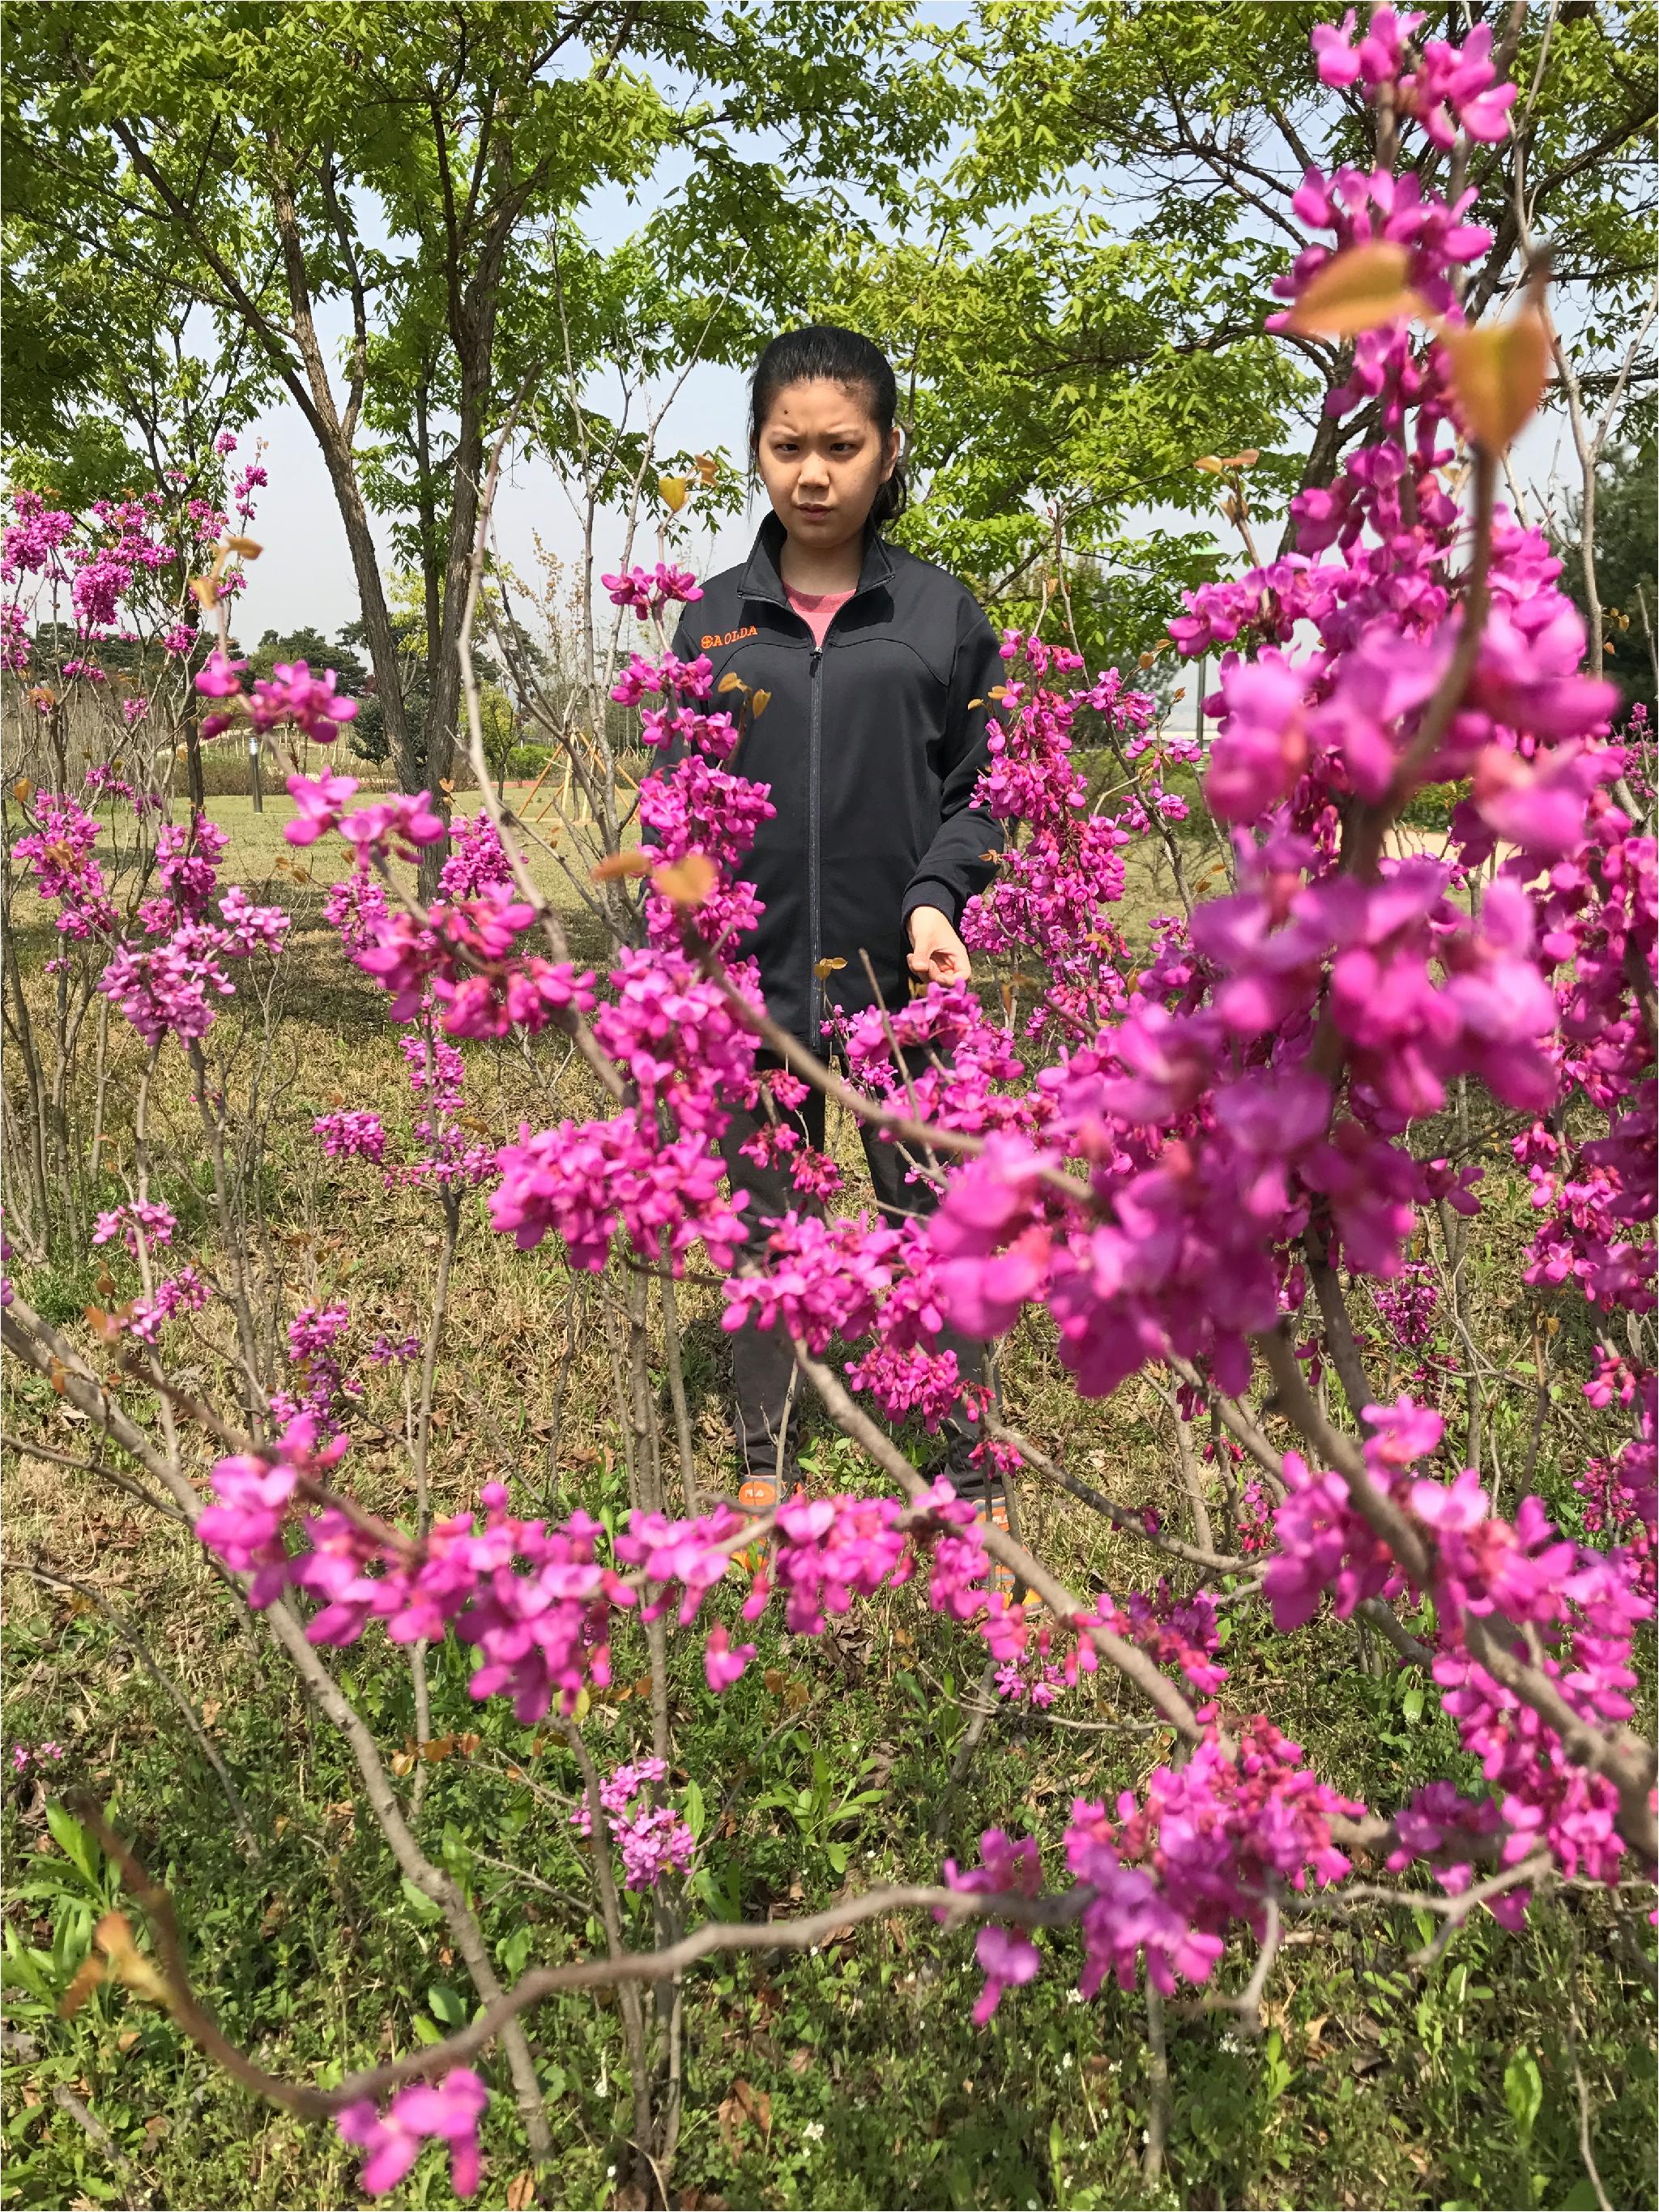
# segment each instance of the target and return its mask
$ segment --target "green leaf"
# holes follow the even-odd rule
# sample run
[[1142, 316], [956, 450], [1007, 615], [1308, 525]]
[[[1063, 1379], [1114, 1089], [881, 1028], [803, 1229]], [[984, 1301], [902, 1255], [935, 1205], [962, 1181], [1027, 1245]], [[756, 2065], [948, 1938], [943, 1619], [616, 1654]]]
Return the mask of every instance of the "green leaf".
[[1510, 2059], [1504, 2075], [1504, 2096], [1517, 2134], [1523, 2144], [1529, 2142], [1541, 2105], [1542, 2086], [1537, 2062], [1529, 2050], [1521, 2051]]
[[431, 2045], [442, 2040], [442, 2033], [425, 2014], [417, 2013], [413, 2016], [412, 2027], [417, 2040], [423, 2045]]
[[402, 1893], [411, 1912], [417, 1920], [428, 1923], [443, 1918], [442, 1908], [424, 1894], [408, 1877], [404, 1876], [401, 1882]]
[[467, 2016], [465, 2004], [458, 1994], [446, 1984], [434, 1984], [428, 1990], [428, 2004], [433, 2015], [448, 2028], [454, 2029], [465, 2026]]
[[695, 1839], [701, 1840], [707, 1816], [704, 1794], [696, 1781], [693, 1779], [687, 1783], [684, 1791], [685, 1818]]
[[89, 1884], [97, 1887], [96, 1850], [92, 1840], [78, 1821], [58, 1804], [49, 1804], [46, 1809], [47, 1822], [54, 1839]]

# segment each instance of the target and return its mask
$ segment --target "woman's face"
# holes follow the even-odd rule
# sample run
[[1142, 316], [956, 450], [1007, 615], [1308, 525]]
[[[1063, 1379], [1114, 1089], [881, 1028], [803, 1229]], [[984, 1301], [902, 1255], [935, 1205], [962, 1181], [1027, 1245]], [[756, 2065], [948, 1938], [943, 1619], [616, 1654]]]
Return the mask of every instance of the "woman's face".
[[756, 461], [774, 509], [793, 541], [817, 552], [831, 552], [859, 536], [868, 517], [879, 486], [892, 474], [901, 443], [896, 428], [884, 437], [872, 417], [862, 395], [827, 379], [792, 383], [776, 396], [760, 434]]

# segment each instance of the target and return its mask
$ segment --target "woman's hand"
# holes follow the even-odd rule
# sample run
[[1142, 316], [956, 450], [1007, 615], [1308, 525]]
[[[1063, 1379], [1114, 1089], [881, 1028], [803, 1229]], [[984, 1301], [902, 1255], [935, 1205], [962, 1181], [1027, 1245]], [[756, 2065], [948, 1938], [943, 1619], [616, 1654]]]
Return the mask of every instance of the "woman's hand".
[[908, 919], [911, 947], [908, 966], [920, 981], [945, 984], [971, 980], [970, 957], [955, 927], [941, 910], [926, 905], [915, 908]]

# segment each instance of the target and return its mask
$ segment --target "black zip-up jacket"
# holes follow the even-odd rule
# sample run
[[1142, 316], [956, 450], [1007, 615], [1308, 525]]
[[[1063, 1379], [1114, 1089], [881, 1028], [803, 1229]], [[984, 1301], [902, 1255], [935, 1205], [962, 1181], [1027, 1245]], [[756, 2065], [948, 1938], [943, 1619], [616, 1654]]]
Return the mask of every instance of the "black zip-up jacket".
[[[890, 1007], [909, 997], [906, 919], [917, 906], [936, 906], [957, 925], [968, 898], [988, 884], [1001, 826], [968, 802], [988, 758], [986, 723], [1005, 672], [994, 631], [970, 592], [944, 571], [867, 532], [857, 590], [833, 617], [821, 650], [787, 599], [778, 567], [786, 534], [776, 515], [767, 516], [746, 563], [714, 576], [684, 615], [673, 646], [681, 659], [710, 658], [715, 685], [730, 672], [770, 698], [763, 714], [750, 717], [731, 768], [769, 788], [775, 815], [762, 825], [742, 872], [756, 884], [766, 913], [735, 950], [758, 958], [768, 1013], [816, 1050], [830, 1007], [854, 1012], [874, 1002], [860, 953], [866, 951]], [[820, 979], [818, 963], [838, 957], [847, 964]], [[715, 690], [714, 706], [737, 708], [741, 699]]]

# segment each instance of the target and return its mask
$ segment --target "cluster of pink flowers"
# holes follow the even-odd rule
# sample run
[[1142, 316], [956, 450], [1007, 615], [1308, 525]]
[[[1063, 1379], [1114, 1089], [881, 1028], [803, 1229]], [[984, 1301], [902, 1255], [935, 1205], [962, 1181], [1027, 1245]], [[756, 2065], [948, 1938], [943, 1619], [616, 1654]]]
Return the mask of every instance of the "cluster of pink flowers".
[[287, 780], [287, 788], [295, 803], [295, 813], [283, 828], [284, 839], [289, 844], [301, 848], [311, 845], [326, 832], [338, 827], [344, 806], [359, 788], [357, 779], [343, 775], [329, 775], [314, 779], [295, 775]]
[[1160, 1580], [1155, 1592], [1131, 1591], [1120, 1607], [1103, 1595], [1097, 1602], [1097, 1616], [1107, 1621], [1120, 1637], [1146, 1651], [1161, 1665], [1178, 1670], [1201, 1696], [1214, 1693], [1228, 1678], [1228, 1670], [1218, 1663], [1219, 1636], [1214, 1599], [1202, 1589], [1186, 1598], [1173, 1591], [1166, 1577]]
[[665, 1139], [653, 1116], [627, 1108], [604, 1120], [568, 1121], [536, 1133], [522, 1127], [519, 1143], [502, 1146], [496, 1158], [501, 1180], [489, 1202], [492, 1224], [525, 1250], [535, 1248], [551, 1232], [560, 1235], [572, 1266], [595, 1273], [604, 1267], [618, 1228], [624, 1231], [639, 1257], [683, 1269], [686, 1251], [701, 1240], [716, 1267], [731, 1268], [745, 1233], [734, 1202], [725, 1192], [723, 1164], [699, 1133]]
[[15, 520], [8, 525], [0, 537], [0, 581], [10, 584], [24, 574], [48, 574], [58, 581], [69, 581], [69, 570], [56, 566], [60, 550], [72, 538], [77, 526], [76, 516], [64, 511], [48, 509], [44, 495], [32, 491], [14, 492], [11, 501]]
[[[416, 994], [399, 1046], [415, 1109], [411, 1127], [415, 1151], [399, 1159], [387, 1160], [389, 1134], [381, 1114], [368, 1109], [340, 1108], [313, 1119], [312, 1127], [327, 1158], [338, 1161], [361, 1159], [382, 1168], [385, 1187], [444, 1190], [455, 1186], [474, 1188], [497, 1179], [495, 1151], [471, 1132], [465, 1109], [465, 1062], [439, 1018], [439, 1000], [435, 986]], [[380, 945], [391, 919], [383, 881], [372, 866], [358, 866], [330, 892], [324, 911], [353, 961]], [[476, 836], [470, 840], [461, 866], [469, 872], [482, 866], [485, 880], [492, 880], [487, 841]], [[575, 979], [582, 996], [591, 977]]]
[[116, 927], [118, 918], [100, 866], [91, 852], [100, 834], [100, 825], [75, 799], [43, 793], [35, 796], [33, 811], [39, 828], [13, 842], [12, 857], [28, 863], [40, 898], [59, 906], [54, 926], [60, 933], [75, 939], [105, 934]]
[[153, 1291], [135, 1300], [127, 1315], [125, 1328], [137, 1340], [154, 1348], [163, 1324], [180, 1316], [203, 1310], [210, 1301], [210, 1286], [193, 1265], [186, 1265], [178, 1274], [158, 1283]]
[[451, 820], [449, 852], [439, 875], [439, 894], [446, 900], [461, 899], [483, 894], [496, 884], [510, 884], [513, 872], [489, 814], [482, 809], [473, 817], [457, 816]]
[[10, 1754], [10, 1762], [15, 1771], [21, 1773], [33, 1763], [38, 1765], [43, 1762], [53, 1764], [60, 1763], [64, 1756], [62, 1746], [54, 1741], [46, 1741], [35, 1747], [28, 1747], [20, 1742], [13, 1745]]
[[383, 2195], [395, 2188], [413, 2165], [427, 2139], [442, 2140], [449, 2148], [452, 2186], [459, 2196], [471, 2197], [478, 2189], [482, 2169], [477, 2130], [489, 2101], [488, 2087], [473, 2069], [451, 2068], [439, 2083], [416, 2082], [397, 2092], [383, 2117], [368, 2100], [352, 2104], [337, 2115], [335, 2125], [344, 2142], [363, 2151], [361, 2185], [371, 2195]]
[[287, 1425], [307, 1415], [313, 1434], [325, 1437], [342, 1432], [354, 1401], [362, 1396], [362, 1385], [345, 1374], [339, 1354], [340, 1344], [349, 1330], [352, 1317], [346, 1304], [335, 1301], [324, 1307], [304, 1307], [288, 1327], [288, 1353], [300, 1386], [299, 1392], [273, 1390], [270, 1401], [272, 1417]]
[[422, 925], [404, 912], [391, 915], [355, 958], [392, 995], [391, 1015], [401, 1022], [412, 1018], [428, 991], [442, 1005], [441, 1025], [451, 1036], [501, 1037], [516, 1026], [533, 1035], [551, 1022], [568, 1027], [573, 1015], [592, 1008], [592, 973], [578, 974], [569, 961], [553, 963], [535, 957], [515, 956], [517, 940], [535, 918], [533, 908], [515, 897], [509, 885], [494, 882], [472, 896], [434, 904]]
[[1005, 638], [1002, 655], [1011, 664], [1023, 659], [1031, 680], [1006, 679], [990, 739], [991, 762], [977, 795], [985, 810], [1006, 823], [1024, 825], [1024, 838], [1004, 848], [992, 888], [969, 904], [962, 929], [969, 947], [992, 954], [1028, 950], [1040, 956], [1050, 977], [1049, 987], [1028, 1018], [1034, 1035], [1118, 1012], [1125, 1000], [1111, 955], [1122, 951], [1109, 911], [1121, 898], [1125, 878], [1121, 853], [1165, 799], [1153, 755], [1144, 788], [1133, 787], [1121, 811], [1106, 814], [1088, 804], [1087, 784], [1070, 757], [1079, 715], [1118, 740], [1145, 738], [1155, 708], [1150, 696], [1123, 689], [1115, 672], [1098, 683], [1060, 693], [1047, 682], [1077, 676], [1084, 666], [1078, 654], [1016, 632]]
[[[1212, 1732], [1182, 1767], [1158, 1766], [1146, 1784], [1143, 1800], [1124, 1792], [1111, 1818], [1103, 1802], [1075, 1800], [1063, 1843], [1067, 1868], [1091, 1894], [1080, 1917], [1085, 1960], [1079, 1988], [1087, 1998], [1111, 1975], [1124, 1990], [1133, 1989], [1140, 1970], [1167, 1996], [1178, 1982], [1205, 1983], [1223, 1953], [1226, 1932], [1237, 1922], [1263, 1933], [1267, 1903], [1285, 1893], [1341, 1881], [1351, 1863], [1332, 1840], [1332, 1821], [1358, 1816], [1364, 1808], [1331, 1790], [1302, 1764], [1302, 1750], [1259, 1715], [1236, 1729], [1234, 1741]], [[981, 1838], [981, 1864], [965, 1874], [949, 1860], [944, 1871], [948, 1886], [970, 1893], [1036, 1896], [1042, 1887], [1038, 1844], [992, 1829]], [[981, 2024], [994, 2012], [1005, 1988], [1030, 1982], [1041, 1968], [1041, 1955], [1028, 1933], [994, 1923], [981, 1930], [976, 1953], [987, 1977], [974, 2016]]]
[[165, 824], [158, 833], [155, 851], [156, 872], [166, 895], [161, 899], [145, 902], [139, 910], [139, 919], [148, 933], [159, 935], [185, 921], [200, 919], [218, 887], [218, 872], [230, 845], [229, 832], [199, 813], [187, 824]]
[[[607, 1685], [615, 1615], [638, 1609], [646, 1620], [672, 1611], [683, 1626], [695, 1623], [710, 1594], [741, 1571], [748, 1576], [742, 1618], [758, 1621], [778, 1593], [789, 1633], [817, 1634], [859, 1599], [925, 1573], [929, 1606], [978, 1632], [999, 1662], [1018, 1662], [1034, 1636], [1046, 1656], [1051, 1632], [1033, 1632], [1024, 1611], [995, 1590], [973, 1509], [942, 1476], [921, 1500], [796, 1495], [779, 1508], [767, 1558], [743, 1571], [735, 1559], [749, 1522], [728, 1505], [688, 1522], [636, 1512], [614, 1538], [614, 1566], [603, 1562], [600, 1525], [580, 1511], [556, 1528], [512, 1516], [503, 1485], [485, 1486], [482, 1524], [470, 1513], [443, 1521], [417, 1541], [354, 1511], [327, 1486], [348, 1440], [314, 1402], [289, 1413], [280, 1442], [263, 1452], [224, 1457], [213, 1468], [214, 1502], [198, 1520], [198, 1535], [234, 1571], [253, 1577], [250, 1602], [262, 1607], [291, 1585], [320, 1603], [307, 1628], [313, 1643], [350, 1644], [377, 1619], [396, 1643], [455, 1634], [480, 1654], [471, 1686], [474, 1698], [507, 1695], [520, 1723], [541, 1721], [556, 1698], [567, 1713], [585, 1688]], [[1189, 1664], [1207, 1616], [1205, 1601], [1182, 1609], [1160, 1599], [1131, 1609], [1130, 1626], [1157, 1656]], [[710, 1686], [721, 1690], [741, 1677], [756, 1646], [734, 1647], [725, 1622], [708, 1626], [705, 1662]], [[1066, 1631], [1077, 1645], [1067, 1675], [1095, 1663], [1091, 1617], [1079, 1615]], [[1097, 1619], [1109, 1626], [1121, 1618], [1108, 1601]]]
[[[1656, 1298], [1652, 1232], [1659, 1165], [1650, 1035], [1632, 978], [1654, 975], [1659, 906], [1659, 850], [1652, 838], [1634, 836], [1628, 817], [1601, 790], [1589, 799], [1584, 848], [1550, 869], [1540, 917], [1542, 949], [1564, 966], [1557, 991], [1562, 1074], [1608, 1119], [1607, 1133], [1568, 1148], [1551, 1128], [1539, 1122], [1515, 1141], [1515, 1157], [1528, 1170], [1534, 1205], [1547, 1214], [1527, 1257], [1526, 1279], [1553, 1287], [1573, 1279], [1592, 1306], [1647, 1313]], [[1626, 733], [1636, 750], [1644, 726], [1638, 721]]]
[[506, 860], [487, 815], [457, 823], [457, 841], [441, 872], [441, 896], [422, 920], [391, 906], [382, 878], [392, 857], [409, 860], [447, 835], [425, 793], [345, 811], [358, 786], [349, 776], [288, 779], [296, 811], [283, 833], [290, 843], [307, 847], [335, 830], [352, 846], [357, 860], [352, 875], [330, 893], [327, 918], [342, 933], [351, 958], [389, 993], [393, 1019], [411, 1021], [430, 996], [441, 1003], [442, 1028], [452, 1036], [500, 1037], [516, 1026], [533, 1035], [550, 1021], [565, 1027], [592, 1006], [591, 974], [578, 974], [569, 962], [552, 963], [520, 951], [519, 940], [535, 918], [534, 908], [515, 896]]
[[1084, 1994], [1091, 1995], [1110, 1972], [1124, 1989], [1134, 1986], [1137, 1954], [1144, 1954], [1148, 1978], [1168, 1996], [1176, 1978], [1202, 1983], [1221, 1954], [1226, 1929], [1238, 1920], [1263, 1933], [1265, 1903], [1278, 1893], [1338, 1882], [1349, 1872], [1349, 1860], [1332, 1842], [1332, 1820], [1357, 1817], [1364, 1808], [1330, 1789], [1302, 1764], [1302, 1749], [1259, 1715], [1237, 1727], [1231, 1741], [1212, 1733], [1180, 1768], [1161, 1766], [1151, 1776], [1140, 1804], [1127, 1792], [1118, 1799], [1115, 1822], [1102, 1804], [1077, 1802], [1065, 1841], [1071, 1872], [1097, 1893], [1084, 1916]]
[[702, 598], [702, 589], [692, 574], [660, 560], [651, 571], [636, 565], [619, 574], [605, 574], [600, 580], [608, 596], [617, 606], [633, 609], [642, 622], [661, 615], [670, 603], [692, 603]]
[[365, 1356], [370, 1364], [380, 1365], [411, 1363], [422, 1355], [422, 1339], [412, 1332], [396, 1340], [381, 1333], [377, 1335]]
[[[684, 699], [701, 708], [710, 697], [713, 678], [712, 663], [705, 653], [688, 664], [668, 652], [653, 662], [635, 653], [630, 653], [628, 665], [612, 687], [610, 696], [618, 705], [639, 706], [646, 697], [668, 695], [671, 699]], [[672, 740], [672, 707], [666, 715], [652, 709], [642, 717], [647, 741], [659, 744]], [[730, 726], [732, 745], [718, 746], [704, 738], [696, 748], [714, 758], [726, 758], [737, 738], [736, 726], [726, 715], [713, 719]]]
[[681, 1130], [718, 1136], [728, 1118], [719, 1101], [744, 1097], [752, 1087], [756, 1044], [753, 1034], [734, 1014], [717, 986], [703, 979], [678, 951], [623, 951], [608, 979], [615, 995], [594, 1015], [594, 1036], [618, 1065], [627, 1067], [643, 1108], [670, 1110]]
[[[981, 1865], [963, 1873], [951, 1858], [943, 1867], [947, 1887], [967, 1893], [1036, 1897], [1042, 1885], [1039, 1848], [1034, 1838], [1014, 1840], [1000, 1829], [991, 1829], [981, 1835]], [[1041, 1956], [1028, 1934], [1016, 1927], [991, 1922], [981, 1929], [976, 1938], [976, 1957], [987, 1978], [973, 2014], [975, 2025], [984, 2026], [994, 2014], [1005, 1988], [1029, 1984], [1041, 1969]]]
[[1401, 1346], [1418, 1350], [1431, 1339], [1439, 1307], [1439, 1291], [1434, 1267], [1428, 1261], [1408, 1262], [1394, 1281], [1377, 1285], [1372, 1292], [1375, 1307]]
[[[169, 471], [167, 489], [92, 501], [84, 515], [50, 507], [42, 494], [21, 490], [10, 495], [11, 520], [0, 535], [0, 586], [9, 587], [0, 605], [0, 665], [18, 674], [30, 672], [36, 655], [28, 631], [28, 611], [50, 615], [50, 634], [56, 639], [66, 600], [74, 648], [39, 672], [67, 686], [106, 684], [100, 649], [106, 641], [128, 646], [155, 641], [166, 656], [187, 660], [198, 643], [197, 613], [187, 591], [189, 572], [204, 563], [228, 523], [228, 506], [234, 506], [242, 530], [252, 518], [253, 491], [266, 480], [263, 468], [251, 468], [226, 487], [226, 503], [178, 497], [183, 479]], [[148, 719], [152, 699], [143, 694], [120, 702], [119, 720], [130, 730]], [[220, 596], [232, 600], [244, 586], [241, 574], [233, 568], [220, 578]], [[57, 699], [52, 686], [43, 686], [35, 701], [40, 713], [52, 712]]]
[[94, 799], [102, 796], [122, 799], [136, 809], [140, 802], [133, 786], [108, 763], [98, 763], [89, 766], [83, 775], [83, 789]]
[[119, 1237], [132, 1256], [138, 1257], [141, 1242], [149, 1245], [171, 1244], [178, 1225], [176, 1215], [164, 1202], [139, 1200], [98, 1213], [91, 1239], [94, 1246], [105, 1244]]
[[199, 813], [186, 825], [164, 825], [155, 853], [162, 895], [143, 901], [137, 916], [143, 938], [119, 939], [120, 918], [93, 848], [102, 831], [76, 800], [40, 793], [33, 802], [38, 829], [15, 842], [13, 854], [29, 862], [40, 896], [58, 905], [56, 928], [72, 940], [100, 943], [111, 953], [96, 987], [117, 1006], [146, 1042], [155, 1046], [170, 1036], [187, 1043], [199, 1040], [215, 1019], [215, 999], [231, 996], [235, 988], [224, 963], [279, 951], [289, 921], [282, 908], [254, 905], [243, 888], [234, 884], [220, 896], [220, 920], [207, 915], [229, 841], [228, 834]]
[[281, 908], [254, 907], [239, 885], [231, 887], [221, 898], [222, 923], [189, 918], [178, 923], [161, 943], [148, 946], [129, 941], [118, 946], [99, 979], [98, 989], [111, 1000], [146, 1042], [156, 1046], [170, 1036], [187, 1044], [200, 1040], [215, 1019], [214, 999], [233, 996], [235, 986], [223, 963], [228, 958], [246, 958], [257, 951], [275, 953], [279, 948], [289, 919]]
[[930, 982], [924, 991], [884, 1018], [880, 1008], [865, 1009], [842, 1025], [848, 1066], [855, 1080], [872, 1096], [904, 1107], [933, 1127], [978, 1135], [1031, 1127], [1035, 1108], [1028, 1093], [996, 1087], [1018, 1084], [1026, 1073], [1005, 1024], [990, 1020], [967, 984]]
[[234, 700], [237, 706], [204, 715], [199, 726], [202, 737], [209, 739], [241, 721], [257, 736], [290, 726], [319, 744], [332, 744], [359, 710], [357, 702], [337, 694], [336, 671], [313, 678], [306, 661], [275, 665], [270, 678], [255, 678], [250, 692], [243, 693], [241, 681], [249, 664], [231, 659], [216, 650], [195, 680], [196, 690], [204, 696]]
[[[370, 866], [356, 866], [349, 876], [331, 885], [325, 899], [324, 919], [338, 934], [344, 950], [349, 957], [376, 942], [380, 930], [391, 914], [385, 885]], [[294, 826], [291, 822], [284, 834], [289, 835]]]
[[312, 1131], [322, 1143], [325, 1156], [331, 1158], [365, 1158], [377, 1164], [384, 1159], [386, 1135], [380, 1114], [368, 1109], [345, 1109], [314, 1118]]
[[[77, 638], [88, 643], [116, 628], [118, 605], [131, 597], [144, 574], [153, 575], [178, 562], [178, 551], [156, 534], [163, 495], [154, 492], [144, 499], [98, 500], [90, 510], [98, 529], [76, 538], [80, 526], [73, 514], [47, 509], [40, 494], [21, 492], [12, 495], [16, 521], [8, 527], [0, 545], [0, 582], [15, 583], [27, 572], [54, 583], [68, 582]], [[101, 678], [102, 672], [82, 654], [72, 672]]]
[[[1614, 1825], [1618, 1797], [1612, 1784], [1572, 1762], [1554, 1729], [1470, 1654], [1464, 1624], [1493, 1616], [1531, 1632], [1538, 1668], [1577, 1717], [1592, 1728], [1619, 1727], [1631, 1717], [1637, 1680], [1631, 1646], [1639, 1625], [1651, 1617], [1651, 1498], [1631, 1500], [1632, 1516], [1649, 1515], [1644, 1544], [1594, 1551], [1560, 1537], [1536, 1497], [1523, 1498], [1511, 1522], [1492, 1515], [1477, 1475], [1465, 1468], [1449, 1485], [1422, 1474], [1443, 1437], [1441, 1417], [1403, 1396], [1392, 1407], [1367, 1407], [1364, 1455], [1370, 1479], [1417, 1525], [1433, 1565], [1431, 1586], [1412, 1594], [1434, 1599], [1433, 1675], [1468, 1752], [1479, 1759], [1503, 1814], [1505, 1863], [1544, 1844], [1568, 1874], [1612, 1881], [1626, 1849]], [[1273, 1516], [1278, 1550], [1267, 1567], [1263, 1585], [1281, 1631], [1303, 1625], [1334, 1590], [1337, 1613], [1346, 1617], [1363, 1599], [1406, 1593], [1409, 1579], [1335, 1474], [1314, 1475], [1296, 1454], [1285, 1454], [1284, 1473], [1289, 1493]]]
[[1438, 38], [1424, 41], [1415, 68], [1407, 70], [1407, 42], [1425, 19], [1420, 11], [1399, 14], [1386, 6], [1370, 10], [1364, 32], [1355, 46], [1356, 12], [1348, 9], [1340, 27], [1320, 25], [1311, 33], [1319, 75], [1325, 84], [1340, 88], [1362, 80], [1369, 88], [1395, 87], [1401, 112], [1417, 120], [1434, 147], [1450, 152], [1461, 131], [1479, 143], [1498, 143], [1508, 133], [1508, 112], [1516, 95], [1513, 83], [1497, 83], [1490, 25], [1474, 27], [1461, 48]]
[[[634, 1891], [658, 1888], [665, 1875], [686, 1873], [695, 1853], [695, 1837], [682, 1815], [667, 1803], [638, 1802], [666, 1778], [666, 1765], [661, 1759], [649, 1758], [618, 1767], [601, 1785], [600, 1800], [612, 1842], [622, 1857], [625, 1887]], [[585, 1801], [570, 1816], [570, 1825], [585, 1838], [592, 1836], [591, 1811]]]

